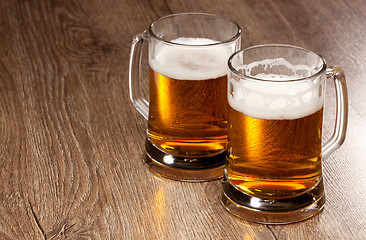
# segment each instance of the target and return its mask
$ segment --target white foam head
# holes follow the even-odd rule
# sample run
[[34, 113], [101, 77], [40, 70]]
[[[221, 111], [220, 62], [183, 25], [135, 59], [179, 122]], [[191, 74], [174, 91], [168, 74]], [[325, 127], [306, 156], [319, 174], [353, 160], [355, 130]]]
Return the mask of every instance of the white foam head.
[[180, 37], [170, 42], [185, 44], [183, 45], [169, 45], [161, 42], [156, 44], [154, 52], [149, 54], [149, 66], [155, 71], [167, 77], [182, 80], [202, 80], [215, 78], [223, 76], [227, 74], [228, 67], [227, 66], [227, 61], [233, 51], [228, 44], [205, 46], [204, 45], [218, 43], [218, 42], [210, 39], [200, 38], [188, 38]]
[[324, 82], [320, 79], [322, 76], [315, 78], [305, 80], [287, 81], [302, 77], [296, 75], [296, 71], [309, 71], [308, 66], [300, 65], [292, 65], [288, 62], [284, 60], [274, 59], [267, 59], [250, 65], [243, 67], [245, 73], [250, 75], [252, 68], [259, 65], [264, 65], [264, 69], [276, 65], [282, 64], [293, 71], [294, 75], [290, 76], [284, 75], [259, 73], [253, 77], [263, 80], [261, 81], [250, 79], [237, 79], [229, 76], [228, 80], [230, 85], [228, 89], [228, 101], [231, 107], [238, 111], [255, 118], [268, 119], [294, 119], [307, 116], [321, 109], [323, 105], [323, 86]]

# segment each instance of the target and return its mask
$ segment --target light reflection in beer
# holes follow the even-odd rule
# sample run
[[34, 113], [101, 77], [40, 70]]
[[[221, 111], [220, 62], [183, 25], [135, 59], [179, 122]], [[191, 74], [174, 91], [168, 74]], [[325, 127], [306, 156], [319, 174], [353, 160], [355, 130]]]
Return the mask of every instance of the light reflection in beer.
[[164, 155], [163, 161], [168, 164], [170, 164], [174, 163], [174, 158], [172, 156], [168, 155], [166, 155], [165, 157]]
[[[248, 152], [251, 157], [255, 159], [257, 157], [255, 156], [260, 156], [263, 154], [262, 152], [265, 146], [263, 146], [264, 142], [265, 141], [261, 141], [261, 140], [265, 133], [263, 132], [261, 127], [257, 124], [259, 123], [255, 121], [254, 122], [252, 118], [244, 118], [243, 125], [244, 123], [245, 128], [247, 128], [248, 134], [243, 133], [244, 136], [248, 136], [244, 140], [243, 144], [244, 144], [248, 145], [248, 149], [251, 149]], [[244, 127], [242, 131], [245, 131]], [[259, 145], [261, 147], [255, 147]]]
[[[155, 84], [154, 88], [159, 89], [159, 93], [156, 97], [158, 102], [154, 105], [158, 108], [158, 112], [160, 120], [163, 125], [170, 126], [171, 118], [170, 113], [171, 113], [174, 99], [171, 99], [171, 95], [169, 92], [170, 85], [166, 83], [166, 77], [164, 76], [151, 71], [152, 72], [150, 73], [154, 75], [154, 77], [149, 79], [155, 79], [155, 82], [151, 82], [151, 84]], [[150, 117], [154, 117], [154, 115], [150, 115]]]
[[251, 206], [255, 208], [259, 208], [261, 206], [260, 199], [258, 198], [253, 197], [252, 199], [251, 197], [250, 204]]

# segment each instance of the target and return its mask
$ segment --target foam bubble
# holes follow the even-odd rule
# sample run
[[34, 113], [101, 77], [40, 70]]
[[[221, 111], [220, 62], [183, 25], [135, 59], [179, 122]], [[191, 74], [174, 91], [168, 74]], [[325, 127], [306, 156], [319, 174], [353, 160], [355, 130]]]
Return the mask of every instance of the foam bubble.
[[[228, 90], [228, 101], [231, 107], [240, 112], [252, 117], [264, 119], [294, 119], [307, 116], [321, 109], [323, 105], [323, 81], [317, 79], [293, 81], [285, 81], [294, 79], [294, 76], [281, 75], [260, 73], [254, 77], [270, 81], [258, 81], [247, 79], [238, 79], [230, 78], [230, 74], [228, 80], [231, 86]], [[298, 71], [309, 71], [308, 66], [298, 65], [294, 66], [287, 62], [276, 59], [275, 64], [284, 63], [296, 73]], [[270, 58], [261, 63], [255, 62], [256, 66], [259, 64], [273, 64]], [[247, 68], [241, 68], [246, 71], [250, 71], [247, 64]]]
[[163, 43], [158, 43], [155, 48], [155, 53], [149, 55], [149, 66], [155, 71], [165, 76], [176, 79], [183, 80], [202, 80], [216, 78], [226, 75], [228, 70], [227, 61], [232, 53], [230, 46], [226, 44], [222, 45], [202, 46], [203, 45], [218, 43], [218, 42], [210, 39], [202, 38], [185, 38], [181, 37], [171, 41], [175, 43], [183, 44], [185, 45], [170, 45]]

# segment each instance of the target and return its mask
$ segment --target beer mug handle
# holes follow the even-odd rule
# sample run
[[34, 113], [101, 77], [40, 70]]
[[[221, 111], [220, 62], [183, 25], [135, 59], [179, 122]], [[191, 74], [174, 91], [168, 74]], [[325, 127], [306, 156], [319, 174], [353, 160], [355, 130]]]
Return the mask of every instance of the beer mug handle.
[[348, 96], [346, 83], [346, 79], [342, 69], [339, 67], [331, 67], [326, 69], [326, 74], [327, 78], [332, 78], [334, 81], [336, 92], [336, 116], [334, 129], [332, 137], [323, 145], [322, 154], [322, 158], [325, 159], [342, 145], [345, 139], [348, 117]]
[[147, 35], [147, 31], [143, 32], [143, 33], [136, 35], [133, 39], [130, 56], [129, 69], [129, 87], [130, 99], [137, 110], [147, 119], [148, 119], [149, 104], [147, 100], [142, 97], [140, 85], [140, 70], [142, 50], [143, 42], [148, 39]]

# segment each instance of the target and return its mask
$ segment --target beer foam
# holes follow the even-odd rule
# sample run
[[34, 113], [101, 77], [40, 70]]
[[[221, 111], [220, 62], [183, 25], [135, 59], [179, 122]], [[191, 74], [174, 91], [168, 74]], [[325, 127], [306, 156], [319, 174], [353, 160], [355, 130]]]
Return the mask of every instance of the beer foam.
[[[259, 67], [257, 66], [263, 65], [265, 71], [267, 68], [271, 68], [274, 66], [283, 66], [292, 71], [293, 75], [292, 75], [291, 79], [297, 78], [301, 78], [306, 77], [297, 73], [300, 71], [305, 71], [309, 73], [307, 77], [315, 73], [315, 70], [306, 65], [298, 64], [300, 65], [294, 65], [289, 62], [283, 58], [277, 58], [273, 59], [265, 59], [260, 61], [256, 61], [249, 64], [244, 67], [238, 69], [243, 69], [245, 70], [245, 74], [249, 76], [252, 75], [251, 72], [254, 67]], [[262, 74], [264, 75], [259, 74], [258, 78], [262, 78], [266, 80], [273, 80], [277, 80], [278, 77], [282, 78], [284, 75], [277, 75], [273, 77], [270, 74], [268, 79], [264, 76], [269, 74]]]
[[182, 80], [203, 80], [217, 78], [226, 75], [228, 70], [227, 61], [230, 56], [233, 52], [228, 44], [216, 45], [211, 45], [207, 46], [207, 44], [214, 44], [220, 42], [204, 38], [185, 38], [181, 37], [171, 41], [171, 42], [183, 45], [169, 45], [165, 43], [157, 43], [154, 52], [149, 54], [149, 66], [155, 71], [167, 77]]
[[[267, 119], [294, 119], [307, 116], [321, 109], [323, 105], [323, 81], [319, 81], [319, 77], [311, 80], [285, 81], [297, 78], [303, 77], [294, 75], [291, 76], [275, 74], [267, 74], [261, 73], [252, 77], [263, 79], [260, 81], [249, 79], [240, 79], [239, 81], [229, 77], [228, 100], [230, 106], [236, 110], [254, 118]], [[309, 71], [308, 67], [288, 65], [295, 73], [300, 70]], [[273, 64], [270, 58], [260, 64]], [[251, 66], [247, 65], [244, 72], [250, 71], [249, 67], [258, 66], [257, 64]], [[281, 59], [280, 62], [284, 63]]]

